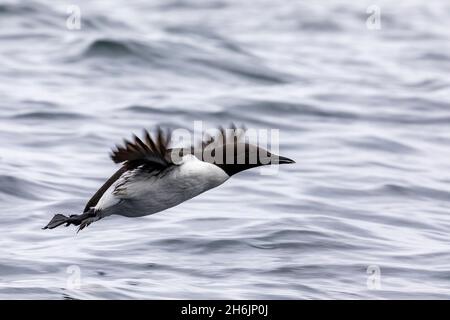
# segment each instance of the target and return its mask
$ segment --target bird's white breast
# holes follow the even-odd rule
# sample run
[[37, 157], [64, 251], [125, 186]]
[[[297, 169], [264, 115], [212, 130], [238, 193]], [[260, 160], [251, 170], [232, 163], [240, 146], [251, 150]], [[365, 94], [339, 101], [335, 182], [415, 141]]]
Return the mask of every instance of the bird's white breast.
[[139, 168], [125, 173], [104, 194], [96, 206], [96, 210], [103, 211], [103, 215], [118, 214], [131, 217], [149, 215], [177, 205], [225, 182], [229, 177], [224, 171], [215, 165], [198, 160], [195, 156], [191, 155], [184, 156], [180, 165], [172, 166], [157, 174], [153, 173], [149, 173]]

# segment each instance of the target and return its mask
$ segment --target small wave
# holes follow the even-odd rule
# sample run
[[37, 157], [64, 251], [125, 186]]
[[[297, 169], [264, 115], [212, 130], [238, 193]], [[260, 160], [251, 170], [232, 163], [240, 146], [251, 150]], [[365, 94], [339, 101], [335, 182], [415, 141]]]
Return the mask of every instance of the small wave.
[[214, 60], [198, 58], [192, 58], [189, 60], [194, 63], [199, 64], [210, 67], [210, 68], [226, 72], [232, 74], [236, 76], [240, 79], [245, 78], [250, 80], [257, 81], [262, 83], [277, 84], [282, 84], [291, 82], [293, 77], [287, 74], [272, 70], [260, 64], [259, 65], [252, 61], [243, 62], [222, 60], [214, 59]]
[[21, 3], [23, 4], [0, 4], [0, 14], [8, 15], [19, 14], [24, 14], [37, 12], [36, 5], [26, 4]]
[[335, 110], [326, 110], [316, 105], [308, 104], [299, 102], [297, 103], [280, 101], [260, 100], [243, 100], [237, 101], [229, 100], [228, 104], [230, 108], [258, 113], [274, 115], [281, 115], [283, 114], [291, 116], [295, 115], [310, 116], [314, 116], [326, 118], [349, 119], [355, 119], [359, 117], [355, 114], [350, 112]]
[[236, 42], [221, 34], [210, 29], [206, 29], [201, 26], [169, 26], [163, 29], [169, 33], [179, 36], [179, 35], [191, 37], [194, 39], [200, 39], [203, 41], [208, 41], [209, 44], [214, 44], [217, 48], [224, 49], [227, 53], [236, 54], [240, 55], [244, 57], [250, 57], [257, 60], [257, 57]]
[[449, 84], [441, 79], [426, 78], [426, 79], [410, 82], [405, 85], [415, 90], [418, 90], [428, 92], [438, 90], [445, 89], [449, 87]]
[[172, 239], [174, 238], [164, 239], [152, 242], [152, 245], [156, 245], [159, 247], [165, 247], [172, 250], [179, 250], [184, 252], [189, 251], [210, 253], [215, 252], [226, 252], [238, 250], [243, 249], [250, 246], [244, 240], [234, 239], [218, 239], [212, 240], [193, 238], [188, 238], [184, 237], [186, 238], [182, 238]]
[[88, 57], [100, 56], [103, 57], [116, 57], [135, 56], [139, 51], [139, 46], [136, 42], [126, 41], [127, 42], [122, 41], [106, 39], [100, 39], [96, 40], [89, 44], [83, 53], [83, 56]]
[[19, 265], [14, 261], [10, 263], [5, 263], [3, 260], [1, 264], [0, 262], [0, 274], [3, 276], [11, 275], [32, 274], [37, 274], [36, 270], [31, 267], [23, 266]]
[[366, 149], [366, 150], [375, 151], [375, 150], [389, 152], [387, 153], [410, 154], [418, 153], [417, 149], [404, 143], [390, 139], [378, 137], [366, 137], [360, 139], [356, 141], [351, 141], [347, 142], [347, 144], [357, 148]]
[[173, 10], [188, 9], [186, 10], [195, 9], [222, 9], [228, 6], [227, 2], [214, 0], [210, 1], [206, 1], [194, 2], [179, 0], [173, 0], [169, 1], [165, 1], [164, 3], [158, 5], [158, 9], [163, 10]]
[[450, 201], [450, 192], [442, 190], [410, 185], [405, 185], [389, 183], [363, 189], [325, 187], [311, 188], [308, 192], [312, 194], [325, 196], [329, 198], [338, 198], [349, 197], [354, 198], [383, 197], [390, 198], [395, 197], [400, 199], [411, 198], [417, 199], [418, 198], [425, 198], [437, 200]]
[[438, 62], [450, 62], [450, 57], [448, 54], [442, 53], [427, 53], [425, 54], [424, 54], [419, 57], [418, 56], [418, 60], [428, 60]]
[[155, 68], [157, 68], [163, 65], [167, 68], [172, 67], [176, 64], [178, 60], [182, 58], [185, 53], [194, 50], [191, 46], [181, 43], [166, 41], [148, 41], [144, 42], [131, 39], [123, 39], [101, 38], [90, 42], [82, 48], [80, 53], [67, 59], [70, 62], [76, 62], [88, 59], [112, 59], [123, 62], [123, 66], [139, 65], [146, 64], [150, 65]]
[[[19, 19], [21, 23], [11, 23], [12, 29], [7, 31], [15, 31], [18, 40], [21, 37], [33, 36], [37, 30], [39, 36], [43, 36], [42, 28], [53, 27], [59, 28], [60, 24], [60, 14], [56, 11], [54, 7], [35, 2], [31, 2], [26, 3], [24, 1], [17, 3], [0, 4], [0, 17], [8, 19]], [[26, 28], [23, 29], [17, 28], [16, 25]], [[47, 36], [49, 36], [47, 32]]]
[[83, 45], [76, 54], [63, 59], [65, 62], [74, 63], [92, 59], [97, 59], [101, 60], [110, 59], [121, 63], [119, 67], [141, 65], [146, 64], [156, 68], [163, 64], [170, 64], [179, 52], [184, 50], [178, 50], [170, 43], [158, 41], [143, 42], [130, 39], [122, 39], [100, 38]]
[[259, 240], [270, 241], [283, 239], [288, 240], [299, 239], [303, 239], [303, 241], [306, 237], [323, 238], [328, 238], [325, 233], [315, 231], [306, 229], [285, 229], [273, 231], [257, 239]]
[[414, 186], [408, 187], [400, 185], [392, 184], [386, 184], [378, 188], [378, 192], [384, 194], [392, 195], [396, 195], [400, 197], [405, 196], [416, 198], [420, 197], [421, 198], [426, 198], [435, 200], [446, 201], [450, 201], [450, 192], [448, 191], [435, 189], [427, 187], [418, 186]]
[[27, 112], [29, 113], [24, 113], [16, 115], [13, 116], [14, 119], [18, 119], [43, 120], [65, 120], [63, 121], [72, 120], [77, 120], [90, 118], [86, 115], [83, 115], [78, 113], [64, 112]]
[[53, 102], [43, 100], [27, 99], [26, 99], [21, 101], [24, 105], [29, 106], [41, 108], [57, 108], [58, 106], [59, 105]]
[[327, 19], [326, 19], [319, 21], [308, 21], [300, 22], [299, 25], [299, 29], [306, 32], [338, 32], [342, 30], [341, 26], [334, 22]]
[[4, 199], [5, 197], [10, 196], [23, 199], [32, 200], [38, 200], [42, 197], [39, 196], [43, 187], [38, 184], [34, 182], [23, 179], [9, 175], [0, 175], [0, 199]]
[[[194, 76], [199, 77], [203, 76], [209, 79], [223, 78], [224, 81], [232, 81], [257, 82], [263, 84], [283, 84], [298, 80], [293, 75], [270, 68], [262, 61], [240, 50], [238, 46], [229, 42], [225, 43], [218, 39], [218, 45], [211, 52], [203, 46], [195, 45], [189, 42], [181, 41], [159, 40], [143, 42], [129, 39], [119, 39], [103, 38], [94, 40], [88, 44], [74, 57], [69, 58], [68, 61], [75, 62], [91, 58], [112, 59], [125, 59], [124, 63], [130, 64], [130, 59], [135, 63], [143, 63], [148, 64], [155, 68], [163, 67], [178, 75], [184, 75], [190, 78]], [[229, 78], [230, 74], [235, 78]], [[217, 60], [217, 56], [222, 57]]]
[[121, 109], [119, 110], [123, 111], [135, 113], [148, 114], [153, 114], [170, 115], [191, 114], [191, 112], [184, 111], [183, 109], [171, 108], [158, 108], [149, 106], [139, 105], [133, 105]]

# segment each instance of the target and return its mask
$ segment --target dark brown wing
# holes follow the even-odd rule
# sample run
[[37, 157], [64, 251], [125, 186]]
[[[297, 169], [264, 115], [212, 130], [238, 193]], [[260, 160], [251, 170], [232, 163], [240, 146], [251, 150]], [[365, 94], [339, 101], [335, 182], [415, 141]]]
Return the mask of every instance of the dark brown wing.
[[112, 176], [104, 184], [87, 203], [84, 212], [87, 212], [90, 208], [95, 207], [100, 199], [110, 186], [114, 184], [126, 171], [131, 170], [143, 165], [149, 170], [161, 170], [175, 164], [169, 158], [169, 147], [171, 135], [170, 130], [165, 133], [158, 126], [154, 139], [145, 129], [144, 134], [144, 142], [136, 136], [133, 137], [134, 142], [125, 141], [123, 146], [116, 146], [116, 150], [113, 150], [111, 157], [115, 163], [123, 163], [123, 166]]
[[148, 131], [144, 130], [144, 142], [136, 136], [133, 136], [133, 142], [125, 140], [124, 142], [124, 146], [116, 146], [116, 150], [113, 150], [111, 157], [115, 163], [123, 163], [130, 170], [142, 165], [146, 165], [150, 168], [161, 169], [165, 168], [173, 164], [168, 156], [167, 157], [171, 135], [170, 131], [163, 132], [163, 130], [158, 127], [154, 138], [150, 135]]

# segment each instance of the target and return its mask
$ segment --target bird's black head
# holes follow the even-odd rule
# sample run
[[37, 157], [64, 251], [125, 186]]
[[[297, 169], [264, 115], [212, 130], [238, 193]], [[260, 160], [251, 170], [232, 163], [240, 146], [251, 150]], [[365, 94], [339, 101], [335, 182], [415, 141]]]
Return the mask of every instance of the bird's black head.
[[203, 151], [203, 161], [213, 163], [222, 169], [230, 176], [245, 170], [262, 166], [276, 164], [288, 164], [296, 162], [288, 158], [273, 154], [265, 149], [249, 143], [230, 143], [219, 146], [216, 146], [210, 149], [206, 148]]

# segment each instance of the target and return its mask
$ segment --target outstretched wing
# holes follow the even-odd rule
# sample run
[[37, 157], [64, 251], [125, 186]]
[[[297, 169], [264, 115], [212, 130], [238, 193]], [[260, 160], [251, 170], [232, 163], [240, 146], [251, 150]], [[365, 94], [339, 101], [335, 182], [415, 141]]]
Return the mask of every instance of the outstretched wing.
[[170, 131], [163, 132], [161, 128], [158, 127], [153, 138], [146, 129], [144, 133], [143, 141], [135, 135], [132, 142], [125, 140], [124, 142], [124, 146], [116, 146], [116, 149], [111, 152], [111, 159], [116, 163], [123, 163], [122, 167], [100, 188], [88, 202], [85, 207], [84, 212], [88, 211], [91, 207], [95, 207], [105, 192], [126, 172], [141, 166], [150, 171], [157, 170], [161, 170], [175, 164], [170, 159], [168, 150], [170, 142], [171, 135]]
[[133, 143], [124, 139], [124, 146], [116, 146], [116, 150], [112, 150], [111, 159], [116, 163], [124, 163], [128, 170], [136, 168], [142, 165], [144, 165], [150, 168], [159, 169], [163, 169], [173, 164], [168, 155], [168, 151], [170, 142], [171, 134], [169, 130], [165, 132], [158, 126], [154, 139], [146, 129], [144, 132], [144, 141], [134, 135], [133, 138]]

